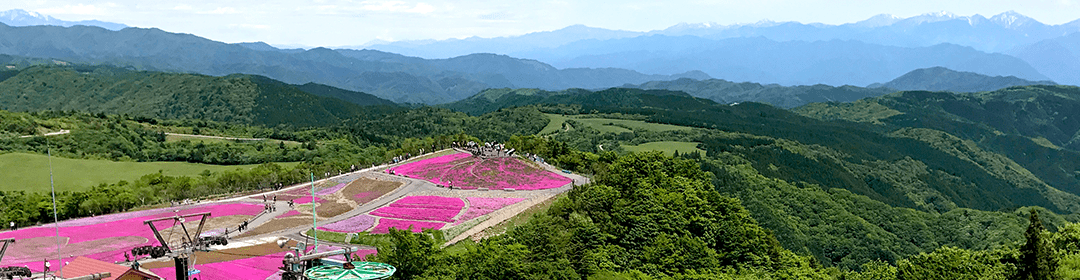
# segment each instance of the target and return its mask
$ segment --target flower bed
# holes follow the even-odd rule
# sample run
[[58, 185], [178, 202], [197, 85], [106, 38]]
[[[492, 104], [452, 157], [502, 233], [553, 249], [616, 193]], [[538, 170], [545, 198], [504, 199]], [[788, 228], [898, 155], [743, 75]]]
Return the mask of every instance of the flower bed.
[[335, 186], [323, 189], [316, 192], [316, 196], [324, 196], [332, 194], [337, 192], [343, 188], [348, 184], [346, 183], [336, 184]]
[[[292, 200], [294, 204], [304, 204], [311, 203], [312, 201], [312, 197], [310, 196], [304, 196], [306, 197], [302, 197], [295, 199]], [[316, 197], [315, 197], [314, 201], [317, 202], [322, 202], [323, 200], [322, 198]]]
[[570, 179], [558, 174], [541, 169], [515, 158], [477, 159], [466, 153], [458, 153], [409, 163], [393, 168], [396, 174], [403, 175], [412, 178], [420, 178], [437, 184], [470, 189], [478, 188], [532, 190], [556, 188], [571, 183]]
[[[171, 208], [166, 211], [159, 210], [149, 211], [144, 211], [90, 218], [90, 221], [75, 220], [60, 228], [60, 237], [67, 237], [67, 244], [62, 244], [64, 255], [72, 256], [84, 256], [108, 262], [123, 261], [124, 253], [137, 246], [154, 245], [158, 243], [151, 230], [142, 222], [150, 219], [205, 212], [210, 212], [215, 216], [246, 215], [254, 215], [263, 211], [262, 205], [234, 203], [234, 204], [209, 205], [182, 209]], [[16, 247], [9, 248], [8, 252], [15, 252], [26, 249], [17, 249], [20, 244], [18, 240], [46, 236], [53, 236], [57, 233], [53, 227], [32, 227], [18, 230], [0, 233], [0, 239], [7, 238], [13, 238], [17, 240]], [[41, 271], [43, 266], [42, 259], [36, 259], [20, 265], [28, 266], [34, 271]], [[172, 221], [161, 221], [154, 224], [161, 228], [166, 228], [172, 225]], [[197, 219], [188, 219], [187, 223], [190, 229], [192, 223], [197, 223]], [[10, 261], [5, 257], [5, 263], [18, 261], [13, 258]], [[56, 250], [54, 244], [51, 250]], [[71, 261], [68, 257], [64, 261]]]
[[371, 231], [371, 233], [380, 234], [384, 234], [389, 232], [389, 228], [395, 228], [401, 230], [409, 229], [411, 226], [413, 232], [421, 232], [424, 228], [441, 229], [446, 223], [433, 222], [413, 221], [385, 218], [381, 218], [376, 226]]
[[463, 200], [459, 198], [450, 197], [428, 196], [408, 196], [394, 202], [389, 205], [370, 212], [371, 215], [390, 218], [433, 221], [452, 222], [454, 217], [460, 213], [465, 204]]
[[454, 217], [460, 213], [460, 209], [442, 209], [420, 208], [386, 206], [370, 212], [371, 215], [390, 218], [394, 218], [414, 220], [438, 221], [447, 222], [452, 222]]
[[276, 217], [277, 218], [283, 218], [290, 217], [300, 215], [302, 214], [298, 211], [296, 210], [292, 210], [290, 211], [289, 211]]
[[417, 208], [436, 209], [449, 209], [458, 210], [462, 209], [465, 205], [464, 201], [459, 198], [451, 197], [429, 196], [409, 196], [400, 199], [390, 204], [390, 206], [397, 207]]
[[369, 229], [376, 223], [376, 218], [366, 214], [362, 214], [346, 219], [319, 227], [319, 230], [338, 232], [343, 232], [347, 233], [352, 232], [361, 232]]
[[472, 197], [468, 198], [470, 204], [469, 208], [452, 225], [457, 225], [462, 223], [498, 210], [502, 208], [525, 200], [525, 198], [494, 198]]

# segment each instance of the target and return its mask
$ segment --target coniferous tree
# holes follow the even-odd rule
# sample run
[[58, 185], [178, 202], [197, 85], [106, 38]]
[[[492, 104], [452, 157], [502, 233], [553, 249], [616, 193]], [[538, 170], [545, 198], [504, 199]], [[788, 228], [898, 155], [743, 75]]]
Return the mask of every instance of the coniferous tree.
[[1049, 243], [1042, 238], [1042, 234], [1045, 230], [1041, 222], [1035, 209], [1033, 208], [1030, 215], [1030, 224], [1025, 234], [1026, 243], [1021, 249], [1020, 269], [1016, 279], [1027, 280], [1044, 280], [1057, 279], [1056, 271], [1058, 264], [1057, 260], [1053, 254]]

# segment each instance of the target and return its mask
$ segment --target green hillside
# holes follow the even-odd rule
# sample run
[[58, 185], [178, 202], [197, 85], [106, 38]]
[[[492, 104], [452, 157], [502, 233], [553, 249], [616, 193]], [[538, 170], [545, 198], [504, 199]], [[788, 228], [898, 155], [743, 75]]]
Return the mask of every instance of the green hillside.
[[179, 119], [199, 119], [271, 126], [282, 124], [301, 126], [323, 126], [337, 124], [343, 120], [393, 111], [392, 107], [380, 107], [374, 110], [348, 103], [338, 99], [314, 96], [291, 85], [258, 76], [236, 75], [217, 77], [189, 74], [132, 71], [107, 67], [84, 67], [36, 66], [22, 70], [16, 75], [0, 83], [0, 109], [12, 111], [70, 110], [96, 113], [123, 114], [141, 117]]
[[489, 89], [460, 101], [439, 106], [475, 115], [491, 112], [503, 108], [536, 104], [569, 104], [594, 107], [649, 108], [656, 108], [678, 110], [694, 110], [707, 107], [714, 106], [715, 102], [705, 99], [693, 97], [683, 92], [664, 90], [647, 90], [628, 88], [612, 88], [593, 92], [582, 89], [570, 89], [556, 92], [531, 89]]
[[[96, 185], [114, 183], [122, 180], [131, 182], [145, 175], [161, 171], [165, 176], [195, 176], [206, 171], [215, 172], [238, 169], [250, 169], [258, 165], [216, 165], [181, 162], [117, 162], [104, 160], [73, 159], [58, 157], [52, 157], [52, 166], [54, 183], [57, 191], [82, 191]], [[7, 191], [49, 192], [49, 160], [46, 155], [21, 153], [0, 154], [0, 169], [5, 171], [5, 180], [0, 181], [0, 189]], [[296, 166], [295, 163], [281, 163], [282, 167], [290, 168]]]
[[[547, 136], [576, 150], [599, 153], [599, 145], [606, 150], [631, 150], [642, 144], [660, 142], [698, 142], [705, 153], [683, 153], [683, 157], [702, 160], [703, 168], [716, 175], [715, 184], [723, 193], [742, 199], [757, 221], [774, 232], [785, 248], [815, 256], [822, 263], [852, 268], [875, 259], [893, 261], [946, 246], [980, 250], [1009, 247], [1020, 239], [1027, 205], [1048, 208], [1044, 214], [1053, 226], [1077, 220], [1080, 198], [1072, 189], [1049, 184], [1033, 167], [1026, 165], [980, 141], [969, 140], [962, 134], [936, 129], [880, 124], [883, 120], [903, 116], [900, 110], [880, 105], [833, 113], [865, 120], [861, 122], [821, 120], [760, 103], [744, 103], [733, 106], [716, 104], [705, 106], [693, 99], [670, 99], [662, 106], [642, 107], [632, 103], [604, 103], [604, 93], [580, 91], [576, 94], [563, 94], [557, 104], [549, 97], [526, 106], [550, 113], [549, 120], [567, 125], [546, 125]], [[577, 122], [578, 118], [613, 118], [695, 128], [687, 130], [654, 131]], [[559, 148], [551, 146], [546, 160], [588, 173], [588, 158], [554, 153]], [[509, 92], [496, 100], [516, 99]], [[837, 102], [837, 106], [863, 106]], [[954, 118], [947, 115], [936, 115], [940, 118]]]

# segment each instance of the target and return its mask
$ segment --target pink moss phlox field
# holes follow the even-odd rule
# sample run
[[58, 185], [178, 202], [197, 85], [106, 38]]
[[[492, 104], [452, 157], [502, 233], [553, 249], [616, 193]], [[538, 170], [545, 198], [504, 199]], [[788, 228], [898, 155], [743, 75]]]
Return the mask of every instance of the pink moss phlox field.
[[452, 225], [457, 225], [462, 223], [498, 210], [505, 207], [525, 200], [525, 198], [495, 198], [473, 197], [469, 197], [470, 206]]
[[[134, 216], [134, 214], [111, 216], [107, 218], [88, 218], [99, 221], [116, 219], [116, 217], [130, 217], [123, 219], [92, 224], [77, 220], [67, 224], [80, 226], [68, 226], [59, 228], [60, 236], [68, 238], [66, 250], [62, 249], [63, 255], [85, 256], [108, 262], [123, 261], [123, 253], [137, 246], [154, 245], [158, 243], [151, 230], [142, 222], [150, 219], [205, 212], [211, 212], [214, 217], [237, 215], [247, 215], [252, 216], [263, 211], [262, 205], [252, 204], [234, 203], [229, 204], [198, 206], [180, 210], [176, 212], [170, 211], [143, 211], [134, 213], [147, 214], [143, 216]], [[55, 235], [55, 229], [51, 227], [32, 227], [6, 232], [0, 232], [0, 239], [11, 238], [18, 240], [30, 238]], [[129, 236], [146, 238], [147, 242], [140, 243], [134, 242], [122, 242], [107, 246], [108, 242], [99, 241], [100, 245], [96, 243], [84, 243], [108, 238]], [[29, 262], [25, 265], [36, 271], [42, 271], [43, 262], [38, 259]], [[172, 226], [172, 221], [161, 221], [154, 224], [161, 228]], [[18, 260], [5, 258], [5, 263]], [[195, 222], [189, 218], [189, 223]], [[96, 246], [86, 246], [92, 244]]]
[[320, 190], [316, 192], [316, 196], [324, 196], [332, 194], [337, 192], [343, 188], [348, 184], [346, 183], [341, 183], [332, 187]]
[[278, 218], [283, 218], [300, 215], [302, 214], [298, 211], [296, 210], [292, 210], [275, 217]]
[[533, 190], [557, 188], [572, 182], [570, 179], [556, 173], [537, 168], [516, 158], [504, 158], [482, 159], [475, 158], [467, 153], [458, 153], [405, 164], [394, 168], [396, 173], [412, 178], [420, 178], [441, 185], [447, 185], [469, 189], [485, 187], [491, 189], [502, 189], [511, 188], [521, 190]]
[[370, 212], [371, 215], [390, 218], [396, 218], [414, 220], [420, 220], [435, 221], [450, 222], [460, 213], [460, 209], [442, 209], [420, 208], [386, 206]]
[[[312, 201], [312, 197], [308, 196], [304, 197], [298, 198], [293, 200], [294, 205], [295, 204], [304, 204], [311, 203]], [[323, 200], [322, 198], [316, 197], [315, 198], [315, 202], [322, 202]]]
[[[251, 280], [262, 280], [266, 279], [278, 271], [277, 267], [281, 266], [281, 261], [287, 252], [280, 252], [274, 254], [230, 261], [206, 264], [196, 264], [191, 268], [200, 270], [200, 273], [192, 276], [192, 278], [205, 279]], [[153, 272], [158, 275], [170, 280], [175, 280], [175, 269], [171, 267], [149, 269]]]
[[421, 232], [424, 228], [440, 229], [446, 224], [435, 222], [411, 221], [386, 218], [381, 218], [376, 226], [371, 231], [371, 233], [380, 234], [384, 234], [389, 232], [389, 228], [395, 228], [401, 230], [408, 229], [411, 225], [413, 232]]
[[449, 209], [458, 210], [462, 209], [465, 205], [464, 201], [459, 198], [453, 197], [427, 196], [407, 196], [392, 203], [389, 205], [394, 207], [413, 208], [442, 209]]
[[349, 232], [360, 232], [368, 230], [375, 224], [376, 218], [366, 214], [362, 214], [350, 218], [329, 224], [319, 227], [320, 230], [348, 233]]

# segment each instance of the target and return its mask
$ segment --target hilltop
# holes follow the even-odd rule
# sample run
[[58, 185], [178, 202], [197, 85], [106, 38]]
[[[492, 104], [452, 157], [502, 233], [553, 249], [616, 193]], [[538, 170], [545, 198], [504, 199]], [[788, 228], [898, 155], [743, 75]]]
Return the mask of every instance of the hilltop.
[[[369, 95], [313, 85], [295, 86], [264, 77], [248, 75], [234, 75], [219, 77], [191, 74], [180, 74], [129, 70], [110, 67], [93, 67], [36, 66], [14, 72], [0, 83], [0, 109], [15, 111], [67, 110], [97, 113], [122, 114], [144, 117], [178, 119], [199, 119], [271, 126], [282, 124], [300, 126], [322, 126], [340, 123], [347, 119], [393, 111], [396, 105]], [[362, 105], [382, 105], [375, 110], [339, 99], [314, 95], [308, 91], [327, 96], [350, 98], [352, 102], [368, 102]]]
[[914, 90], [937, 91], [968, 92], [991, 91], [1014, 86], [1041, 85], [1057, 85], [1051, 81], [1032, 81], [1010, 76], [991, 76], [970, 72], [954, 71], [944, 67], [935, 67], [914, 70], [884, 84], [871, 84], [868, 88], [884, 88], [909, 91]]

